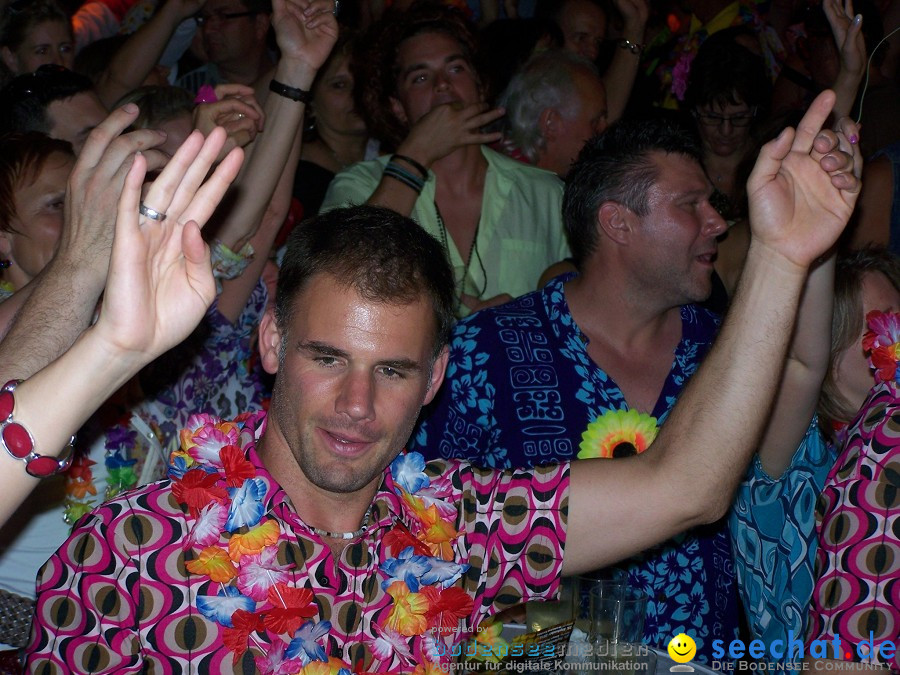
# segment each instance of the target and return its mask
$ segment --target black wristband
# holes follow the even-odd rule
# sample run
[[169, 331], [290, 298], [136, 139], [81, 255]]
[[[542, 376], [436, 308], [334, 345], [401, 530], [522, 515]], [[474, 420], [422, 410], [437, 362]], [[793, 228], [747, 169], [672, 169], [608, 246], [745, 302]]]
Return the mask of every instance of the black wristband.
[[272, 79], [269, 85], [269, 90], [283, 97], [306, 104], [312, 102], [312, 95], [310, 91], [290, 86], [276, 80]]
[[427, 181], [429, 176], [428, 171], [424, 166], [415, 160], [407, 156], [396, 153], [392, 155], [392, 160], [402, 160], [419, 172], [422, 177], [422, 179]]

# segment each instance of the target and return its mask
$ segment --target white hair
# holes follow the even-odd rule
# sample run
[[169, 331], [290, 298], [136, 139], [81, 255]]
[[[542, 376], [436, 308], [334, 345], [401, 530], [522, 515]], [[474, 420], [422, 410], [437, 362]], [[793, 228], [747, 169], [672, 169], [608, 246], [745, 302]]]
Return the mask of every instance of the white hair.
[[544, 109], [555, 108], [566, 118], [572, 118], [577, 112], [579, 97], [572, 74], [580, 69], [599, 77], [596, 67], [589, 60], [562, 50], [552, 50], [535, 54], [519, 69], [499, 99], [498, 104], [506, 108], [507, 137], [530, 161], [535, 162], [538, 152], [545, 147], [545, 141], [541, 133], [539, 118]]

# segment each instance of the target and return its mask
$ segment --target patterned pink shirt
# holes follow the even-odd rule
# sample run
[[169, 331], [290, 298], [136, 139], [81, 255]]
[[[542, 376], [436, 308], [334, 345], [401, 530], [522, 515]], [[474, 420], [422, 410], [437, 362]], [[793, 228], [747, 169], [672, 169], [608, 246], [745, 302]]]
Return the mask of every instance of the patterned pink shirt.
[[[886, 381], [872, 390], [848, 430], [847, 438], [827, 478], [816, 508], [818, 543], [815, 588], [811, 600], [807, 642], [840, 640], [842, 660], [869, 662], [890, 668], [895, 674], [900, 671], [900, 605], [900, 452], [896, 431], [900, 420], [900, 384]], [[888, 659], [879, 651], [871, 653], [888, 640], [895, 646]], [[835, 658], [829, 645], [827, 658]]]
[[[876, 310], [868, 313], [866, 319], [868, 330], [861, 341], [876, 383], [848, 428], [840, 450], [817, 502], [816, 513], [818, 543], [815, 588], [811, 599], [807, 646], [815, 640], [839, 643], [841, 652], [836, 658], [887, 667], [894, 673], [900, 673], [900, 524], [900, 444], [898, 438], [900, 413], [900, 312], [884, 313]], [[829, 647], [827, 658], [836, 657]]]
[[[389, 578], [378, 565], [388, 557], [383, 537], [400, 521], [409, 527], [389, 469], [375, 498], [371, 522], [363, 536], [351, 542], [336, 561], [327, 545], [300, 519], [284, 491], [266, 471], [255, 450], [255, 441], [265, 429], [263, 412], [249, 417], [241, 431], [240, 444], [266, 488], [262, 501], [268, 518], [278, 522], [277, 561], [289, 569], [289, 584], [314, 592], [319, 621], [331, 621], [331, 630], [320, 641], [327, 654], [367, 672], [409, 672], [425, 660], [437, 637], [448, 646], [469, 638], [482, 619], [521, 600], [552, 597], [557, 591], [565, 542], [569, 473], [567, 464], [522, 471], [501, 472], [477, 469], [462, 461], [432, 461], [424, 468], [433, 486], [444, 489], [458, 510], [454, 524], [461, 535], [452, 542], [455, 561], [470, 566], [455, 584], [475, 600], [472, 611], [457, 630], [407, 637], [407, 647], [380, 659], [371, 647], [394, 601], [381, 583]], [[188, 573], [184, 564], [196, 554], [184, 543], [189, 533], [189, 516], [175, 498], [168, 480], [128, 492], [102, 505], [83, 521], [39, 573], [36, 618], [28, 655], [29, 669], [45, 673], [124, 673], [146, 671], [156, 673], [259, 673], [257, 658], [282, 647], [280, 638], [265, 632], [236, 663], [223, 641], [224, 628], [197, 611], [197, 597], [216, 595], [219, 585], [205, 576]]]

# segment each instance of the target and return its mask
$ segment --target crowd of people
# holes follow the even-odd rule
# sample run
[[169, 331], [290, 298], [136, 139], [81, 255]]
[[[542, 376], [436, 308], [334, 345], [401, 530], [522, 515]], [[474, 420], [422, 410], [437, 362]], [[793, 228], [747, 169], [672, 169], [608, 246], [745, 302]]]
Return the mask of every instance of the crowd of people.
[[900, 443], [896, 441], [900, 346], [900, 54], [900, 3], [853, 1], [436, 0], [150, 0], [10, 0], [0, 19], [0, 316], [0, 640], [0, 673], [245, 672], [273, 673], [446, 672], [455, 645], [472, 639], [489, 653], [524, 601], [554, 598], [562, 576], [615, 574], [648, 595], [643, 642], [661, 648], [682, 632], [694, 639], [699, 664], [713, 661], [714, 641], [759, 640], [779, 668], [839, 660], [848, 668], [900, 670], [900, 601]]

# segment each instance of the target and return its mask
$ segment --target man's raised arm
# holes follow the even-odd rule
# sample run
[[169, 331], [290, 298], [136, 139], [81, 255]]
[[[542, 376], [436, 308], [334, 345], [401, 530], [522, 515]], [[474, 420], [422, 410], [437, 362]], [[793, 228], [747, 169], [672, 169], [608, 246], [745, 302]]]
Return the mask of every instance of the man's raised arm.
[[129, 104], [112, 112], [90, 135], [68, 181], [65, 208], [65, 222], [56, 254], [39, 275], [0, 306], [0, 383], [13, 378], [27, 378], [63, 353], [89, 325], [107, 275], [118, 198], [136, 153], [143, 153], [152, 170], [163, 165], [162, 155], [151, 149], [165, 140], [165, 133], [151, 130], [140, 130], [121, 135], [139, 114], [137, 106]]
[[591, 460], [573, 462], [564, 571], [567, 575], [611, 564], [698, 524], [714, 521], [726, 512], [741, 474], [757, 444], [770, 410], [794, 324], [799, 298], [811, 264], [835, 242], [850, 217], [859, 189], [860, 152], [839, 133], [840, 147], [822, 153], [831, 143], [819, 133], [834, 103], [834, 94], [827, 90], [815, 100], [796, 130], [788, 129], [763, 148], [748, 184], [753, 239], [738, 290], [722, 330], [709, 355], [680, 398], [652, 447], [640, 456], [613, 461]]
[[[200, 235], [199, 224], [206, 222], [237, 174], [244, 153], [239, 149], [232, 150], [207, 179], [210, 170], [227, 138], [223, 129], [214, 130], [205, 140], [200, 132], [192, 133], [146, 192], [146, 201], [168, 216], [161, 220], [140, 215], [141, 190], [147, 167], [146, 156], [137, 153], [127, 168], [119, 194], [115, 230], [103, 305], [97, 323], [80, 335], [70, 348], [15, 389], [12, 413], [15, 421], [31, 432], [30, 446], [37, 454], [53, 457], [61, 452], [68, 438], [113, 392], [150, 361], [183, 340], [194, 329], [215, 295], [208, 250]], [[0, 453], [0, 525], [38, 482], [26, 473], [20, 462], [5, 452]]]

